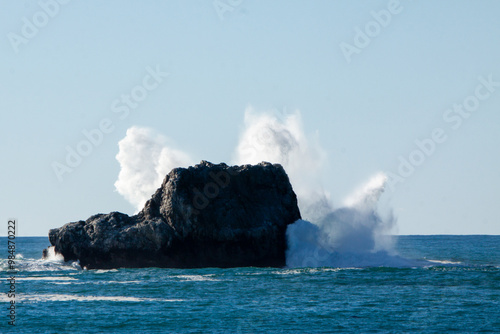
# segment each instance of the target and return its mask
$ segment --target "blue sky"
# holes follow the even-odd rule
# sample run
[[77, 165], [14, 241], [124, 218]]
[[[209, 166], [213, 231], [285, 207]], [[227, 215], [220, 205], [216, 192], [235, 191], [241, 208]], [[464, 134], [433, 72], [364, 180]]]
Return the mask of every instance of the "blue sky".
[[[131, 214], [135, 210], [113, 187], [120, 170], [116, 157], [119, 142], [132, 125], [150, 127], [169, 138], [173, 147], [188, 152], [195, 160], [230, 161], [243, 126], [244, 112], [249, 105], [258, 110], [300, 110], [306, 134], [317, 135], [328, 157], [323, 185], [331, 193], [334, 206], [379, 170], [399, 177], [402, 160], [418, 162], [413, 171], [389, 188], [382, 199], [382, 209], [393, 209], [398, 220], [396, 234], [499, 234], [500, 142], [500, 53], [499, 1], [246, 1], [55, 1], [2, 1], [0, 13], [0, 99], [1, 125], [0, 219], [18, 218], [19, 236], [47, 235], [49, 229], [101, 212], [120, 211]], [[55, 161], [64, 164], [68, 146], [74, 149], [85, 137], [82, 131], [97, 129], [103, 120], [109, 130], [85, 158], [60, 180], [52, 168]], [[111, 106], [126, 106], [121, 98], [134, 92], [140, 99], [125, 118]], [[432, 153], [422, 155], [415, 141], [434, 140]], [[358, 51], [347, 56], [341, 46], [348, 44]], [[441, 128], [441, 143], [432, 139], [433, 130]], [[456, 105], [466, 104], [471, 111], [453, 112]], [[156, 86], [150, 71], [163, 73]], [[145, 81], [151, 90], [138, 89]], [[0, 233], [7, 235], [7, 226]]]

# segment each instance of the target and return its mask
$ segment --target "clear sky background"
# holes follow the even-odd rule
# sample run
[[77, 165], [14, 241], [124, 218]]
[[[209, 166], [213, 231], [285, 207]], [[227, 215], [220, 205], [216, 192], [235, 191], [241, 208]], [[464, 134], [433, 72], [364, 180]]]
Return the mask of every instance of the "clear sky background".
[[[482, 81], [500, 82], [500, 1], [403, 1], [397, 6], [388, 1], [138, 1], [70, 1], [64, 5], [51, 0], [31, 1], [3, 0], [0, 4], [0, 104], [1, 123], [0, 166], [0, 235], [7, 235], [7, 218], [17, 218], [19, 236], [46, 236], [49, 229], [102, 212], [119, 211], [132, 214], [135, 210], [114, 188], [120, 167], [116, 159], [118, 143], [133, 125], [150, 127], [170, 138], [176, 148], [189, 152], [195, 160], [230, 161], [243, 126], [244, 110], [250, 105], [257, 110], [300, 110], [306, 134], [317, 134], [328, 158], [323, 186], [331, 193], [334, 205], [378, 171], [400, 176], [402, 159], [419, 163], [383, 195], [382, 208], [392, 208], [398, 220], [396, 234], [500, 234], [500, 84], [483, 85]], [[96, 129], [104, 118], [112, 121], [112, 130], [72, 172], [64, 174], [61, 182], [53, 171], [52, 162], [65, 163], [67, 146], [74, 148], [85, 138], [81, 131]], [[123, 118], [111, 106], [133, 90], [151, 70], [158, 68], [170, 74]], [[414, 141], [430, 138], [435, 128], [442, 129], [441, 140], [423, 160]], [[467, 118], [453, 111], [453, 105], [466, 103], [473, 110]], [[346, 57], [346, 45], [357, 50]], [[381, 13], [377, 24], [372, 12]]]

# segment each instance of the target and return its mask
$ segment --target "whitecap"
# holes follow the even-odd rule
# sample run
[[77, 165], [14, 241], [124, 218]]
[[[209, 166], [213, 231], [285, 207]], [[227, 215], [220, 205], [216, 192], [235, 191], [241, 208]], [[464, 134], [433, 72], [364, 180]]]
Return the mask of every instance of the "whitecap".
[[40, 294], [32, 295], [16, 294], [17, 299], [22, 302], [42, 302], [65, 301], [70, 301], [89, 302], [98, 301], [121, 302], [182, 302], [186, 300], [182, 299], [153, 298], [142, 297], [124, 296], [87, 296], [64, 294]]
[[212, 278], [211, 276], [215, 276], [213, 274], [210, 274], [206, 275], [181, 275], [169, 276], [171, 277], [178, 278], [187, 281], [220, 281], [222, 280]]
[[34, 281], [38, 280], [43, 281], [77, 281], [77, 279], [72, 277], [62, 276], [55, 276], [49, 277], [51, 276], [48, 276], [44, 277], [17, 277], [16, 280], [25, 281]]
[[141, 284], [144, 282], [137, 280], [133, 281], [108, 281], [98, 282], [96, 283], [109, 284]]
[[273, 274], [282, 275], [295, 275], [304, 273], [304, 270], [296, 269], [288, 269], [284, 270], [276, 271], [272, 272]]
[[426, 259], [427, 262], [435, 263], [439, 264], [448, 265], [459, 265], [463, 264], [463, 263], [459, 261], [443, 260], [434, 260]]
[[117, 272], [120, 270], [114, 269], [100, 269], [93, 271], [93, 272], [97, 274], [108, 273], [113, 272]]

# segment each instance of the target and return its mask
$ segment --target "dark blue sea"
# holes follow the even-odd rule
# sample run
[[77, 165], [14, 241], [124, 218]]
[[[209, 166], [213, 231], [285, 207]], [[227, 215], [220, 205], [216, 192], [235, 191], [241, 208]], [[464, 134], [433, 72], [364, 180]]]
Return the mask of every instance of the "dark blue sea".
[[[83, 270], [75, 263], [64, 263], [56, 258], [41, 260], [42, 250], [49, 245], [48, 239], [41, 237], [16, 237], [16, 252], [15, 297], [9, 298], [8, 292], [10, 287], [7, 257], [7, 238], [2, 238], [1, 265], [3, 285], [0, 332], [5, 333], [398, 333], [500, 332], [500, 236], [402, 236], [397, 238], [395, 248], [400, 257], [413, 261], [417, 265], [400, 267], [355, 265], [345, 268], [326, 267], [316, 268], [242, 268], [224, 269], [212, 268], [187, 270], [151, 268], [145, 269]], [[9, 325], [9, 305], [15, 299], [15, 326]]]

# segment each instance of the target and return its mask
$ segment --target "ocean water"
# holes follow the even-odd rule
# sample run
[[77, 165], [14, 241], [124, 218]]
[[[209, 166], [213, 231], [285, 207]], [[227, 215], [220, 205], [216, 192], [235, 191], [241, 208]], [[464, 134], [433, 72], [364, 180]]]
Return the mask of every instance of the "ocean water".
[[81, 270], [76, 263], [64, 263], [56, 258], [49, 260], [41, 260], [42, 249], [49, 245], [47, 237], [16, 238], [16, 266], [19, 271], [15, 276], [16, 326], [8, 325], [9, 304], [8, 289], [7, 239], [3, 237], [0, 267], [4, 286], [1, 298], [0, 333], [27, 333], [330, 333], [343, 332], [358, 333], [381, 332], [391, 333], [500, 332], [500, 236], [403, 236], [397, 238], [394, 248], [400, 257], [409, 260], [413, 266], [372, 266], [365, 262], [356, 267], [355, 259], [350, 261], [350, 267], [290, 268], [239, 268], [225, 269], [211, 268], [186, 270], [153, 268], [143, 269]]

